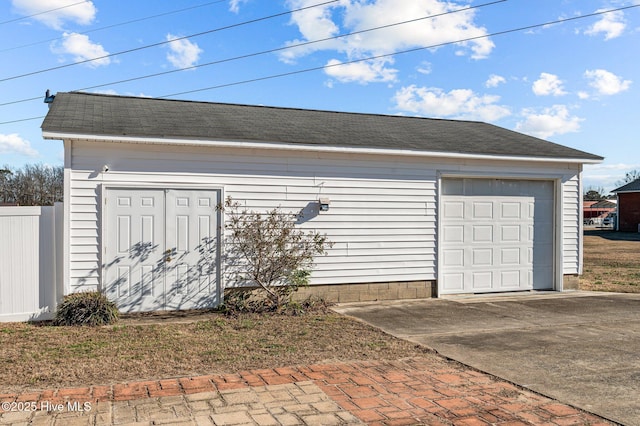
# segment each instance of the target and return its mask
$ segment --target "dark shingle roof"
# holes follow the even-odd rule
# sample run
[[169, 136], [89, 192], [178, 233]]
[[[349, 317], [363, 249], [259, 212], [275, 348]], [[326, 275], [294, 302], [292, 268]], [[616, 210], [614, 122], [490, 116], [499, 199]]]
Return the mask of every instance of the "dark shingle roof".
[[488, 124], [479, 122], [418, 118], [399, 116], [324, 111], [217, 103], [103, 95], [73, 92], [63, 93], [57, 94], [42, 125], [43, 132], [109, 136], [260, 142], [313, 145], [336, 147], [392, 149], [465, 154], [573, 159], [599, 162], [601, 157]]
[[615, 189], [611, 192], [615, 193], [622, 192], [640, 192], [640, 178], [637, 179], [626, 184], [620, 187]]

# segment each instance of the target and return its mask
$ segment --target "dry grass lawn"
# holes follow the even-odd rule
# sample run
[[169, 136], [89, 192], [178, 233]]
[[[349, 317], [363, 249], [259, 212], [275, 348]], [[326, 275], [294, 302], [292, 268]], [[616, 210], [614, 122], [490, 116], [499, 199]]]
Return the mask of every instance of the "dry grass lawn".
[[[0, 324], [0, 393], [66, 386], [82, 386], [195, 375], [239, 372], [244, 370], [335, 361], [386, 360], [417, 356], [436, 357], [411, 343], [394, 338], [362, 323], [336, 314], [322, 312], [300, 316], [246, 315], [235, 318], [216, 313], [193, 312], [134, 316], [123, 320], [115, 326], [92, 328], [58, 327], [43, 325], [16, 323]], [[627, 234], [608, 231], [586, 231], [584, 243], [584, 272], [580, 287], [585, 290], [628, 292], [640, 292], [640, 234]]]
[[584, 241], [584, 267], [583, 275], [580, 280], [580, 288], [584, 290], [634, 293], [640, 293], [640, 233], [625, 233], [606, 230], [590, 230], [585, 232]]
[[386, 360], [417, 356], [435, 356], [413, 344], [392, 337], [362, 323], [333, 313], [319, 313], [300, 316], [261, 315], [246, 315], [235, 318], [216, 313], [190, 313], [184, 319], [174, 314], [168, 318], [143, 316], [121, 320], [117, 325], [93, 328], [85, 327], [62, 327], [17, 323], [0, 324], [0, 393], [23, 390], [35, 390], [64, 386], [84, 386], [141, 380], [236, 372], [244, 370], [335, 361], [368, 360]]

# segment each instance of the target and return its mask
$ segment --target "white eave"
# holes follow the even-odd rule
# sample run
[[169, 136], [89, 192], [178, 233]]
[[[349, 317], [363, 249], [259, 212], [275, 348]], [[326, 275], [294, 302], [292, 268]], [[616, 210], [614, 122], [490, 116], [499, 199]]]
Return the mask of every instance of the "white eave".
[[482, 154], [472, 154], [435, 151], [422, 151], [403, 149], [368, 148], [352, 147], [325, 146], [305, 144], [290, 144], [275, 142], [220, 141], [216, 140], [181, 139], [175, 138], [114, 136], [98, 135], [88, 135], [42, 131], [43, 139], [65, 140], [72, 139], [81, 140], [128, 143], [176, 145], [183, 145], [209, 147], [240, 148], [249, 149], [265, 149], [299, 151], [369, 154], [378, 155], [390, 155], [420, 157], [455, 158], [460, 159], [482, 159], [493, 160], [522, 161], [591, 164], [599, 164], [603, 160], [559, 157], [555, 158], [528, 156], [513, 156]]

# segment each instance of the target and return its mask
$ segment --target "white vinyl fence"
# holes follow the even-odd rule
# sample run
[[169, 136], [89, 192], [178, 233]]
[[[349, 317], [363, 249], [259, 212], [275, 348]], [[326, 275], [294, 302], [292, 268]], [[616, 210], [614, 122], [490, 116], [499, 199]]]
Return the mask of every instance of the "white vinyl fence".
[[0, 207], [0, 322], [40, 320], [52, 318], [58, 301], [62, 296], [62, 219], [63, 215], [62, 202], [52, 207]]

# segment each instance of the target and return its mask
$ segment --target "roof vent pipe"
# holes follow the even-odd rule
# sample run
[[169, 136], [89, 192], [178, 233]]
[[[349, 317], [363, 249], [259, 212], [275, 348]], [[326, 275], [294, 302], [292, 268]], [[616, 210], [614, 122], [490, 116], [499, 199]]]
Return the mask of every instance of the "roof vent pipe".
[[50, 91], [51, 90], [47, 89], [45, 94], [44, 103], [50, 104], [54, 101], [55, 97], [55, 95], [51, 95]]

